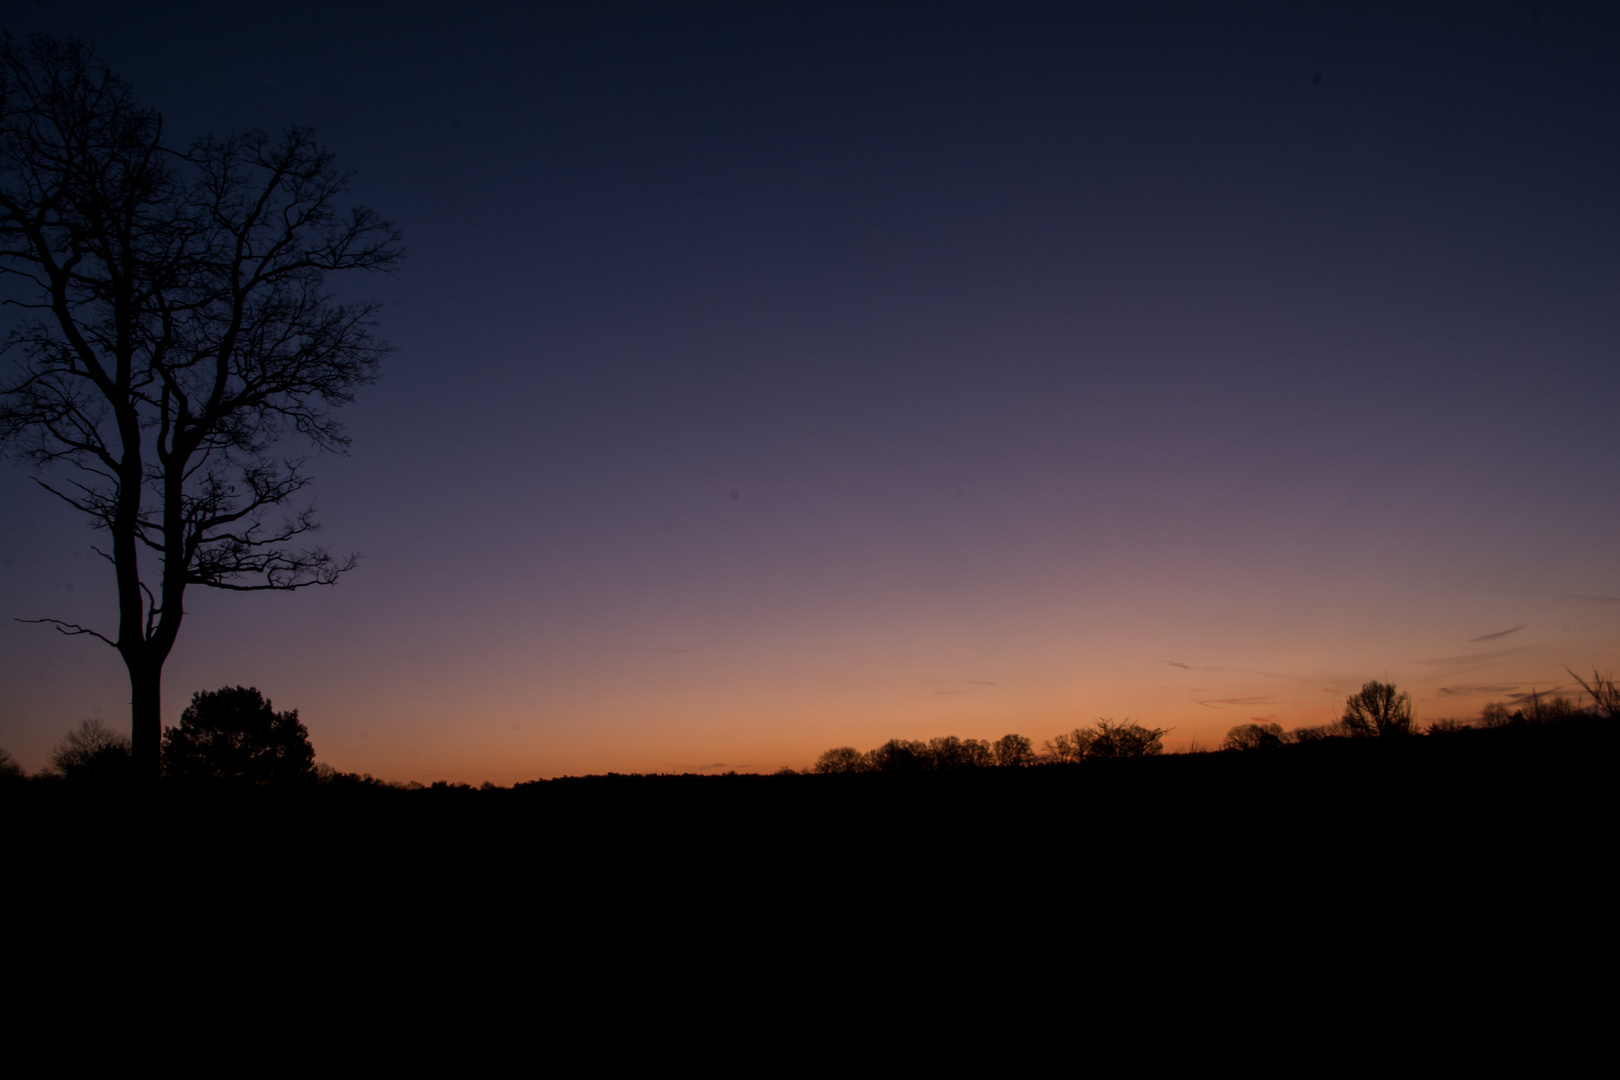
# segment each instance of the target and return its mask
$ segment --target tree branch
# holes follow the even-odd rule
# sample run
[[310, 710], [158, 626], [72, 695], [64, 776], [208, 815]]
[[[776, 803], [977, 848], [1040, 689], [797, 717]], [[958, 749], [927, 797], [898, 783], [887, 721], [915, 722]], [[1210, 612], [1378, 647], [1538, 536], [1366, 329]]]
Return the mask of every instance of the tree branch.
[[20, 619], [14, 620], [22, 623], [37, 624], [54, 624], [59, 632], [67, 636], [90, 635], [117, 649], [117, 644], [96, 631], [75, 624], [67, 623], [61, 620], [47, 618], [45, 619]]

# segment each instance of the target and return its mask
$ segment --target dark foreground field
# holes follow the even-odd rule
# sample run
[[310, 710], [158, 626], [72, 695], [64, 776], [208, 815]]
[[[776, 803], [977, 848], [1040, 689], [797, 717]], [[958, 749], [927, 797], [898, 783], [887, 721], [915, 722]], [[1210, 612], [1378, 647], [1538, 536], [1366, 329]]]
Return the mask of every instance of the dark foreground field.
[[1270, 1011], [1327, 1008], [1325, 995], [1366, 983], [1382, 988], [1358, 1008], [1440, 1009], [1501, 994], [1575, 1010], [1573, 972], [1612, 960], [1615, 725], [1584, 721], [1398, 740], [1343, 741], [1264, 751], [915, 776], [591, 777], [486, 791], [327, 786], [289, 792], [164, 790], [143, 796], [24, 784], [4, 792], [19, 967], [42, 986], [155, 987], [186, 994], [329, 996], [461, 992], [543, 993], [565, 1012], [598, 1003], [684, 1009], [703, 999], [747, 1015], [778, 1008], [883, 1009], [899, 1002], [1033, 1008], [1123, 994], [1164, 1010], [1241, 994]]

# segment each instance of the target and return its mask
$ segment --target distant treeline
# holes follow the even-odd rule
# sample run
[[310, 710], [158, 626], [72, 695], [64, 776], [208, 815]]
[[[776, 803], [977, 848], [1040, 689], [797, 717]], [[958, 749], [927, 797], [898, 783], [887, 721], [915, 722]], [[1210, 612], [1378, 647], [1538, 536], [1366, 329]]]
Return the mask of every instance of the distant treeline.
[[[895, 739], [864, 753], [848, 745], [825, 751], [808, 771], [819, 774], [942, 772], [971, 768], [1074, 764], [1086, 761], [1149, 757], [1164, 754], [1163, 737], [1173, 731], [1103, 718], [1086, 728], [1077, 728], [1046, 741], [1038, 754], [1028, 737], [1011, 733], [993, 742], [947, 736], [924, 741]], [[1252, 722], [1233, 726], [1216, 749], [1221, 752], [1255, 751], [1338, 739], [1393, 738], [1448, 734], [1474, 727], [1495, 728], [1518, 724], [1552, 724], [1591, 714], [1620, 719], [1620, 695], [1613, 680], [1594, 672], [1591, 683], [1575, 675], [1592, 701], [1585, 705], [1562, 696], [1544, 697], [1532, 692], [1527, 703], [1511, 711], [1502, 701], [1486, 704], [1477, 720], [1439, 719], [1420, 728], [1414, 717], [1409, 695], [1389, 683], [1371, 681], [1347, 698], [1342, 716], [1330, 724], [1285, 730], [1280, 724]], [[1194, 742], [1188, 753], [1206, 752]]]
[[[380, 781], [368, 774], [346, 773], [314, 760], [314, 750], [296, 710], [278, 714], [255, 688], [230, 687], [195, 694], [178, 727], [166, 729], [162, 743], [165, 784], [212, 787], [304, 787], [444, 791], [473, 791], [471, 784]], [[1371, 681], [1347, 698], [1342, 716], [1330, 724], [1285, 730], [1277, 723], [1250, 722], [1232, 727], [1215, 750], [1224, 753], [1242, 753], [1341, 741], [1398, 740], [1449, 735], [1467, 730], [1553, 724], [1591, 717], [1620, 719], [1620, 692], [1613, 678], [1594, 673], [1590, 682], [1575, 676], [1585, 692], [1578, 699], [1534, 694], [1516, 709], [1497, 701], [1485, 706], [1477, 719], [1445, 718], [1420, 726], [1414, 719], [1409, 695], [1386, 683]], [[1063, 765], [1164, 756], [1163, 738], [1172, 730], [1105, 718], [1047, 740], [1038, 752], [1029, 737], [1011, 733], [993, 741], [945, 736], [922, 740], [892, 739], [869, 751], [843, 745], [824, 751], [804, 774], [921, 774]], [[28, 780], [102, 786], [130, 781], [130, 740], [92, 719], [66, 735], [52, 754], [50, 767], [30, 778], [6, 750], [0, 747], [0, 783]], [[801, 775], [800, 771], [786, 766], [774, 775]], [[1186, 753], [1206, 753], [1195, 741]], [[479, 790], [498, 788], [487, 782]]]
[[819, 774], [941, 772], [970, 768], [1019, 767], [1048, 762], [1077, 762], [1087, 759], [1112, 759], [1155, 755], [1163, 752], [1162, 738], [1170, 729], [1151, 729], [1127, 720], [1119, 723], [1100, 718], [1091, 728], [1078, 728], [1045, 743], [1044, 752], [1037, 755], [1031, 738], [1010, 733], [992, 742], [946, 736], [924, 741], [893, 739], [865, 754], [850, 746], [832, 748], [820, 756], [809, 771]]

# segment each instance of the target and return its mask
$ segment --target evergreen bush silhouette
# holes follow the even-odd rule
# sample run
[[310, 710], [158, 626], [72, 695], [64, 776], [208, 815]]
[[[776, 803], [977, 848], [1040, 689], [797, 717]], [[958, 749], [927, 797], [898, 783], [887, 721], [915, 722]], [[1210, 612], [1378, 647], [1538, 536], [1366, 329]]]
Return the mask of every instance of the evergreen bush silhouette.
[[165, 729], [162, 747], [165, 774], [179, 779], [229, 781], [256, 784], [280, 784], [315, 779], [314, 751], [296, 711], [277, 713], [257, 689], [238, 687], [195, 693], [177, 728]]

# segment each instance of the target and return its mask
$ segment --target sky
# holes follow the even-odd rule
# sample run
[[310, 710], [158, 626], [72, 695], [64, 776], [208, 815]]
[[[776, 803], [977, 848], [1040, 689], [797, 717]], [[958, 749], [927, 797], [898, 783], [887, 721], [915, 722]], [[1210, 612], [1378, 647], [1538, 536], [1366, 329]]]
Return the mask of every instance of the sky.
[[[593, 4], [427, 4], [3, 4], [0, 28], [89, 39], [180, 146], [204, 134], [306, 125], [353, 175], [350, 194], [397, 224], [409, 252], [397, 275], [330, 279], [340, 296], [380, 300], [379, 333], [398, 348], [343, 415], [351, 453], [310, 457], [323, 546], [362, 559], [335, 587], [278, 594], [187, 593], [187, 618], [163, 675], [166, 724], [201, 690], [249, 684], [304, 720], [322, 762], [386, 779], [507, 783], [573, 773], [803, 769], [828, 747], [944, 735], [1046, 739], [1104, 716], [1168, 728], [1167, 749], [1214, 745], [1236, 723], [1325, 724], [1371, 678], [1410, 691], [1419, 720], [1476, 716], [1486, 702], [1579, 688], [1569, 674], [1620, 667], [1620, 463], [1610, 415], [1620, 387], [1620, 14], [1595, 4]], [[112, 576], [87, 525], [11, 461], [0, 463], [0, 743], [31, 771], [85, 717], [128, 727], [128, 676], [110, 647], [14, 620], [50, 617], [115, 630]]]

